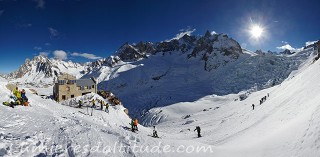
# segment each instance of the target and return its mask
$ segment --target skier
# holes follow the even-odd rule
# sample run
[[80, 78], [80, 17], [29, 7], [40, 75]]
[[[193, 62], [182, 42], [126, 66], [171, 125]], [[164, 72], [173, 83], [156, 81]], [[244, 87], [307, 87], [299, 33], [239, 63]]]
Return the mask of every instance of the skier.
[[136, 117], [134, 120], [134, 124], [133, 122], [134, 126], [134, 129], [138, 131], [138, 126], [137, 128], [138, 124], [138, 121]]
[[[18, 87], [16, 87], [15, 95], [17, 98], [17, 100], [19, 100], [19, 105], [21, 104], [21, 98], [22, 100], [21, 93], [18, 89]], [[18, 102], [18, 101], [17, 101], [17, 102]]]
[[13, 91], [13, 95], [17, 97], [18, 97], [18, 93], [19, 93], [18, 87], [16, 87]]
[[91, 100], [92, 106], [91, 105], [92, 110], [91, 115], [91, 117], [93, 113], [93, 109], [95, 108], [95, 100], [93, 99]]
[[29, 102], [28, 104], [28, 99], [25, 94], [26, 94], [25, 90], [23, 88], [22, 91], [19, 93], [21, 93], [21, 97], [20, 100], [22, 105], [27, 106], [28, 106]]
[[131, 129], [133, 133], [134, 131], [134, 120], [132, 118], [131, 123], [128, 123], [131, 125]]
[[28, 99], [25, 94], [26, 94], [24, 89], [23, 88], [21, 92], [21, 96], [23, 100], [24, 101], [28, 101]]
[[78, 102], [79, 106], [77, 107], [80, 108], [82, 107], [82, 101], [80, 99]]
[[196, 126], [196, 129], [193, 131], [196, 131], [197, 129], [198, 137], [202, 137], [200, 134], [201, 129], [200, 128], [199, 126]]
[[107, 102], [106, 105], [105, 112], [109, 113], [108, 107], [109, 109], [109, 104]]
[[252, 108], [253, 111], [255, 106], [253, 103], [252, 106], [253, 110]]
[[269, 93], [267, 93], [267, 97], [269, 97]]
[[152, 127], [154, 127], [153, 132], [153, 136], [151, 137], [159, 138], [156, 130], [155, 126]]
[[103, 100], [100, 100], [101, 112], [103, 110], [104, 102]]

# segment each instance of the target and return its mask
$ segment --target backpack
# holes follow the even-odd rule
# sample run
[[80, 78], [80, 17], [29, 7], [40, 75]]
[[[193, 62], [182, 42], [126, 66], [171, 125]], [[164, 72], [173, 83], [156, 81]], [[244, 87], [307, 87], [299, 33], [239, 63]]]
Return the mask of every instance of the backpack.
[[132, 119], [130, 125], [133, 126], [134, 125], [134, 121]]
[[134, 121], [134, 125], [138, 126], [136, 125], [138, 125], [138, 120], [136, 118]]

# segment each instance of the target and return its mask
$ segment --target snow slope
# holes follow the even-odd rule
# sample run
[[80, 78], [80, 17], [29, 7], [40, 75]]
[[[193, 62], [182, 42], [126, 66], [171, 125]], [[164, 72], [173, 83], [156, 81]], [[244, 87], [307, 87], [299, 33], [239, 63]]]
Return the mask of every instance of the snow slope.
[[92, 69], [81, 78], [89, 78], [93, 77], [96, 78], [97, 82], [101, 82], [103, 81], [112, 79], [118, 76], [119, 74], [119, 73], [127, 71], [135, 68], [139, 66], [139, 65], [130, 64], [130, 62], [126, 63], [121, 62], [121, 63], [116, 64], [112, 66], [106, 65], [102, 65], [98, 67]]
[[252, 56], [256, 56], [257, 54], [256, 53], [246, 49], [242, 49], [243, 53], [248, 54]]
[[[204, 70], [205, 63], [201, 61], [199, 57], [192, 58], [188, 58], [188, 53], [173, 52], [164, 55], [160, 54], [153, 55], [146, 59], [117, 66], [116, 69], [128, 69], [121, 71], [113, 70], [112, 76], [99, 84], [99, 88], [109, 90], [116, 94], [130, 111], [130, 115], [139, 117], [152, 108], [165, 106], [181, 102], [192, 102], [211, 94], [223, 95], [233, 93], [238, 93], [245, 90], [249, 90], [256, 86], [258, 90], [270, 87], [280, 83], [289, 76], [292, 71], [297, 69], [301, 63], [305, 61], [314, 51], [310, 49], [302, 52], [294, 56], [279, 56], [272, 54], [258, 54], [260, 55], [244, 54], [240, 55], [238, 59], [226, 64], [222, 64], [214, 70], [208, 71]], [[215, 61], [212, 62], [218, 63], [223, 56], [218, 55]]]
[[7, 81], [5, 78], [1, 77], [0, 76], [0, 81], [3, 82]]
[[[92, 116], [87, 115], [87, 108], [80, 109], [59, 104], [51, 100], [43, 99], [39, 96], [30, 94], [32, 92], [26, 91], [31, 105], [29, 107], [19, 106], [12, 108], [6, 106], [0, 105], [0, 156], [65, 156], [92, 156], [96, 157], [103, 156], [120, 156], [125, 157], [138, 156], [147, 157], [151, 155], [156, 156], [164, 156], [163, 152], [157, 151], [157, 147], [162, 148], [168, 145], [173, 149], [180, 145], [189, 146], [209, 146], [196, 142], [182, 140], [178, 141], [173, 141], [168, 137], [161, 135], [162, 140], [150, 137], [152, 130], [139, 125], [139, 129], [138, 133], [134, 133], [128, 130], [130, 119], [123, 111], [123, 106], [113, 106], [109, 108], [110, 112], [109, 114], [103, 111], [98, 110], [99, 106], [94, 111]], [[0, 102], [9, 100], [10, 91], [5, 88], [6, 82], [0, 81]], [[87, 95], [79, 99], [85, 99], [92, 96], [101, 99], [98, 95]], [[165, 156], [172, 156], [176, 153], [172, 152], [165, 153]], [[183, 156], [191, 156], [190, 154], [180, 153]], [[141, 149], [150, 151], [149, 152], [139, 151]], [[150, 149], [155, 146], [154, 150]]]
[[[215, 96], [217, 95], [207, 96], [196, 101], [192, 102], [179, 103], [165, 107], [155, 108], [150, 111], [147, 117], [149, 125], [159, 123], [158, 127], [160, 131], [175, 134], [175, 140], [184, 139], [192, 140], [193, 132], [187, 129], [193, 129], [198, 125], [202, 127], [202, 133], [204, 137], [196, 140], [198, 142], [214, 145], [219, 150], [215, 156], [241, 156], [245, 157], [268, 156], [297, 156], [301, 157], [308, 156], [318, 156], [320, 153], [320, 130], [319, 115], [320, 107], [319, 101], [320, 93], [319, 74], [320, 62], [318, 61], [314, 63], [308, 61], [302, 68], [281, 84], [274, 87], [253, 93], [249, 97], [243, 101], [238, 101], [238, 95]], [[259, 105], [259, 99], [270, 94], [266, 101], [261, 105]], [[255, 110], [252, 110], [252, 104], [255, 104]]]
[[[116, 132], [112, 128], [116, 125], [120, 125], [129, 120], [127, 116], [123, 114], [121, 109], [111, 108], [110, 114], [100, 112], [96, 111], [97, 116], [89, 118], [85, 115], [72, 108], [62, 106], [50, 100], [43, 99], [37, 96], [32, 95], [28, 95], [29, 99], [31, 103], [31, 107], [24, 107], [20, 106], [13, 109], [1, 105], [1, 130], [0, 128], [2, 148], [7, 149], [13, 143], [15, 147], [10, 152], [14, 156], [28, 156], [45, 155], [70, 156], [77, 155], [72, 152], [66, 151], [62, 149], [52, 153], [49, 151], [43, 150], [43, 148], [54, 148], [58, 145], [62, 145], [63, 147], [77, 145], [88, 144], [90, 149], [95, 142], [103, 141], [102, 146], [103, 145], [108, 143], [109, 139], [117, 139], [118, 137]], [[33, 146], [39, 149], [41, 149], [35, 152], [27, 152], [23, 153], [19, 151], [18, 146]], [[9, 93], [7, 90], [6, 93], [1, 93], [2, 97], [2, 101], [7, 98]], [[112, 121], [107, 123], [105, 119], [109, 119], [117, 114], [117, 118]], [[85, 155], [89, 155], [91, 152], [81, 152]], [[107, 138], [110, 138], [106, 141], [104, 141]], [[100, 137], [102, 133], [104, 136]]]

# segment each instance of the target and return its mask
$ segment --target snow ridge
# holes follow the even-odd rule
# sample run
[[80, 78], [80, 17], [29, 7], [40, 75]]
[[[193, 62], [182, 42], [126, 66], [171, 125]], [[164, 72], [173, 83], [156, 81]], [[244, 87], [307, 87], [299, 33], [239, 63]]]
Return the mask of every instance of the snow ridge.
[[78, 63], [74, 63], [71, 61], [64, 61], [56, 59], [50, 59], [45, 56], [39, 55], [40, 56], [35, 56], [32, 60], [28, 59], [27, 58], [25, 62], [23, 65], [22, 64], [18, 70], [7, 75], [6, 76], [7, 79], [24, 84], [29, 84], [33, 86], [39, 86], [37, 87], [48, 86], [53, 85], [53, 80], [63, 73], [68, 73], [77, 77], [77, 78], [81, 78], [83, 76], [83, 72], [85, 68], [84, 66]]

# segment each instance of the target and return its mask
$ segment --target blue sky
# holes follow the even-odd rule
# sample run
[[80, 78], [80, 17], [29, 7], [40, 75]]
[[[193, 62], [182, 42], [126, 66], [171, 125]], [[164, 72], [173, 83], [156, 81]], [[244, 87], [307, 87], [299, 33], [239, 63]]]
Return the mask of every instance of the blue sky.
[[[204, 34], [206, 30], [214, 31], [218, 33], [225, 33], [239, 42], [242, 46], [252, 50], [260, 49], [265, 50], [279, 51], [283, 48], [295, 49], [303, 47], [307, 41], [312, 41], [320, 39], [320, 0], [290, 0], [286, 1], [276, 0], [116, 0], [112, 1], [102, 0], [0, 0], [0, 50], [2, 58], [0, 65], [0, 73], [7, 73], [15, 70], [28, 58], [41, 54], [51, 57], [57, 56], [63, 59], [84, 62], [112, 55], [124, 42], [135, 43], [142, 41], [148, 41], [155, 42], [173, 38], [182, 31], [195, 30], [192, 34], [199, 35]], [[261, 38], [253, 40], [248, 31], [252, 24], [259, 24], [264, 30]]]

